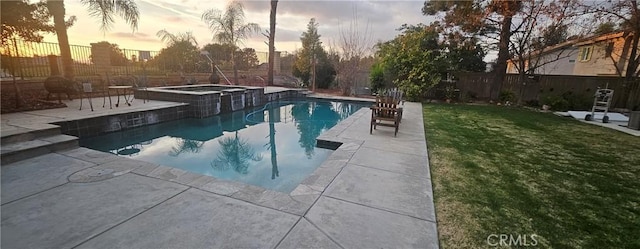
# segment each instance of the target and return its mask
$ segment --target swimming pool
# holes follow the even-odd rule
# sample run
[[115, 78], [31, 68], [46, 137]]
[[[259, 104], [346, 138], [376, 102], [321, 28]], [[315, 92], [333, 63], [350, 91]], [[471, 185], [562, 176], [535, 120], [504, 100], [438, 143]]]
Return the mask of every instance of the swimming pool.
[[330, 155], [331, 150], [316, 147], [316, 138], [321, 134], [361, 108], [370, 104], [359, 103], [303, 100], [299, 101], [289, 101], [271, 102], [260, 108], [252, 108], [202, 119], [185, 119], [158, 124], [79, 140], [81, 146], [135, 159], [177, 168], [192, 172], [254, 185], [281, 192], [289, 193]]

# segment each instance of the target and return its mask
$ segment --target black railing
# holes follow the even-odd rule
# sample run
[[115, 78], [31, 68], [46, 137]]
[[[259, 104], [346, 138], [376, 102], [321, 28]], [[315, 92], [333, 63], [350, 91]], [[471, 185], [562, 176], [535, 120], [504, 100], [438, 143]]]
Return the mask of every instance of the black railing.
[[[39, 42], [30, 42], [19, 40], [11, 40], [4, 46], [0, 47], [0, 54], [2, 61], [1, 67], [2, 71], [0, 76], [5, 77], [16, 77], [20, 79], [43, 78], [60, 73], [62, 73], [62, 61], [60, 55], [60, 50], [57, 43]], [[111, 52], [111, 64], [110, 71], [116, 75], [124, 75], [163, 74], [165, 70], [160, 70], [161, 65], [153, 65], [147, 62], [153, 59], [158, 53], [157, 51], [145, 51], [126, 49], [119, 49], [114, 47]], [[70, 45], [71, 56], [73, 61], [74, 76], [89, 76], [94, 75], [99, 72], [92, 60], [91, 46]]]
[[[128, 75], [137, 77], [178, 75], [187, 80], [198, 74], [206, 74], [211, 72], [210, 61], [204, 56], [200, 55], [199, 51], [191, 51], [194, 53], [178, 57], [170, 52], [161, 56], [160, 51], [146, 51], [130, 49], [123, 49], [114, 44], [109, 44], [110, 49], [109, 56], [109, 72], [110, 76]], [[15, 78], [21, 80], [42, 80], [53, 75], [63, 75], [63, 66], [58, 43], [40, 42], [31, 42], [15, 39], [10, 39], [7, 45], [0, 46], [1, 67], [0, 78]], [[71, 56], [73, 61], [74, 76], [81, 78], [91, 77], [97, 74], [103, 74], [104, 69], [96, 66], [92, 53], [92, 46], [70, 45]], [[255, 51], [255, 55], [238, 53], [238, 57], [236, 63], [240, 78], [259, 76], [266, 76], [268, 53]], [[291, 70], [295, 57], [285, 52], [280, 52], [281, 59], [275, 62], [281, 67], [275, 69], [279, 75], [291, 75]], [[220, 59], [221, 58], [231, 57], [211, 52], [215, 64], [230, 78], [232, 74], [232, 61]]]

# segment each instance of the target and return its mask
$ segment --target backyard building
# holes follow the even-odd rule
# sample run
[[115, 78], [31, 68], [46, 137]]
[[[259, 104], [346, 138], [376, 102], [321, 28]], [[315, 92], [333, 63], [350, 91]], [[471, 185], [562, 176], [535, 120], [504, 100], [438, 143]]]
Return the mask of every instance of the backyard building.
[[[531, 58], [527, 65], [536, 65], [535, 74], [550, 75], [600, 76], [616, 76], [625, 74], [625, 69], [631, 50], [633, 33], [626, 31], [621, 31], [602, 35], [598, 35], [580, 39], [570, 40], [553, 46], [547, 47], [540, 51], [536, 51], [531, 54]], [[517, 74], [518, 70], [515, 64], [515, 60], [508, 61], [507, 73]]]

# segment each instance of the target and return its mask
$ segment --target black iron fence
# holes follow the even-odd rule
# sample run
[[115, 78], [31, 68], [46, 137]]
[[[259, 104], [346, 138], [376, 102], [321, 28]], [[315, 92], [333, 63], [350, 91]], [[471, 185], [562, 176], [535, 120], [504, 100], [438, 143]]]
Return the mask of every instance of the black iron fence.
[[[200, 54], [198, 50], [186, 55], [182, 54], [176, 55], [169, 52], [162, 54], [158, 51], [148, 51], [120, 48], [114, 44], [109, 44], [110, 52], [110, 64], [109, 71], [115, 75], [155, 75], [207, 73], [211, 72], [210, 60]], [[62, 73], [62, 60], [60, 56], [60, 49], [58, 43], [40, 42], [30, 42], [14, 39], [0, 48], [0, 55], [2, 60], [0, 77], [4, 78], [16, 76], [19, 80], [45, 78], [55, 74]], [[70, 45], [71, 56], [73, 61], [74, 76], [91, 76], [99, 72], [93, 60], [91, 46]], [[266, 71], [268, 58], [268, 52], [258, 52], [252, 49], [243, 49], [236, 54], [236, 64], [238, 69], [248, 73]], [[293, 56], [283, 51], [278, 63], [281, 74], [290, 75], [293, 62]], [[221, 70], [228, 72], [232, 70], [232, 62], [219, 59], [231, 56], [215, 53], [210, 56]]]
[[[62, 72], [62, 61], [60, 55], [60, 49], [58, 43], [40, 42], [29, 42], [15, 39], [10, 41], [4, 46], [0, 47], [1, 65], [2, 72], [0, 76], [4, 78], [14, 76], [20, 79], [44, 78]], [[158, 55], [158, 51], [146, 51], [126, 49], [121, 49], [116, 46], [112, 46], [110, 56], [111, 65], [110, 70], [113, 74], [119, 74], [123, 75], [132, 74], [158, 74], [165, 72], [160, 69], [163, 65], [149, 63]], [[91, 46], [70, 45], [71, 56], [73, 61], [74, 76], [88, 76], [97, 74], [97, 69], [92, 57]]]

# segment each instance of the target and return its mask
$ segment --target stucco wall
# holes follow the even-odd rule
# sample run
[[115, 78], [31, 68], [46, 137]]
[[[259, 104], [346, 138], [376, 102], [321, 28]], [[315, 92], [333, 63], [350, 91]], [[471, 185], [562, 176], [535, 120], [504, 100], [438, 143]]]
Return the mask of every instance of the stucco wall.
[[[556, 75], [572, 75], [574, 71], [574, 66], [576, 62], [578, 54], [578, 49], [576, 48], [571, 47], [564, 49], [560, 50], [547, 54], [542, 57], [538, 63], [539, 66], [536, 70], [535, 74]], [[513, 74], [517, 74], [519, 72], [514, 65], [509, 62], [507, 69], [507, 73]]]
[[615, 61], [618, 62], [623, 52], [624, 42], [624, 38], [615, 38], [617, 39], [602, 41], [597, 43], [580, 46], [580, 48], [591, 46], [593, 50], [591, 57], [588, 61], [582, 61], [576, 60], [576, 64], [573, 73], [575, 75], [593, 76], [602, 75], [617, 75], [615, 67], [611, 58], [607, 56], [606, 51], [607, 44], [612, 41], [614, 42], [612, 53]]

